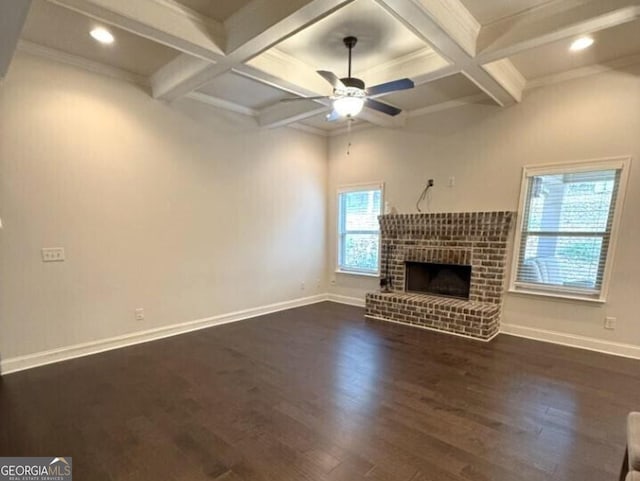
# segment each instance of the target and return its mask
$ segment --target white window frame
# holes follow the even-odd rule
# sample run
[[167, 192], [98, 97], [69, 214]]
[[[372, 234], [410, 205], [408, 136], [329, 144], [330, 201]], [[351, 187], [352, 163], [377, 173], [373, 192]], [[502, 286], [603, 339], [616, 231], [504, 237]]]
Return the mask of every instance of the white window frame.
[[343, 231], [343, 227], [341, 222], [342, 218], [342, 205], [340, 201], [340, 195], [344, 193], [365, 191], [380, 190], [381, 194], [380, 215], [384, 213], [385, 192], [384, 187], [384, 182], [371, 182], [367, 183], [363, 183], [344, 185], [338, 187], [336, 197], [337, 209], [336, 207], [337, 217], [337, 221], [336, 225], [337, 231], [336, 242], [337, 246], [336, 253], [336, 273], [348, 274], [375, 277], [379, 277], [380, 273], [381, 239], [380, 232], [378, 232], [379, 239], [378, 246], [378, 265], [376, 271], [352, 269], [346, 269], [341, 266], [340, 262], [342, 255], [343, 244], [342, 239], [346, 232]]
[[[515, 235], [510, 279], [509, 292], [513, 293], [533, 295], [600, 303], [606, 302], [614, 261], [615, 249], [626, 191], [629, 170], [631, 162], [631, 157], [618, 157], [614, 158], [569, 162], [558, 164], [544, 164], [524, 167], [522, 175], [518, 214], [517, 229]], [[620, 170], [620, 174], [617, 197], [615, 203], [611, 228], [610, 240], [607, 251], [601, 287], [591, 295], [586, 294], [584, 290], [579, 290], [558, 286], [541, 286], [521, 283], [517, 282], [518, 267], [524, 223], [524, 215], [528, 194], [529, 178], [535, 176], [559, 174], [567, 174], [594, 171], [598, 170]]]

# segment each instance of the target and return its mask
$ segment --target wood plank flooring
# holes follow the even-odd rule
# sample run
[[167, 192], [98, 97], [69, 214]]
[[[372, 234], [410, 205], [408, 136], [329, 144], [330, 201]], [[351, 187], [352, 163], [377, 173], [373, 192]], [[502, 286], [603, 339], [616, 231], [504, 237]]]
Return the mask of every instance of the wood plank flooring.
[[640, 362], [501, 335], [487, 344], [383, 322], [364, 321], [363, 310], [327, 302], [5, 376], [0, 383], [0, 456], [73, 456], [75, 480], [342, 481], [504, 481], [615, 480], [623, 456], [625, 416], [629, 410], [640, 409]]

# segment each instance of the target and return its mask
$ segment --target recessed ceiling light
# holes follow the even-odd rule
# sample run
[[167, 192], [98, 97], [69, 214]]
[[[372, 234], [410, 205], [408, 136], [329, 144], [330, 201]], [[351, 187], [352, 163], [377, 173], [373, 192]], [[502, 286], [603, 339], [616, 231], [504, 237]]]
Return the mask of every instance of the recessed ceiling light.
[[584, 36], [577, 39], [573, 41], [570, 47], [571, 52], [572, 51], [578, 51], [583, 50], [589, 47], [594, 44], [594, 40], [593, 38], [588, 36]]
[[90, 31], [90, 35], [96, 40], [101, 43], [106, 44], [110, 44], [114, 42], [114, 37], [109, 30], [102, 27], [97, 27]]

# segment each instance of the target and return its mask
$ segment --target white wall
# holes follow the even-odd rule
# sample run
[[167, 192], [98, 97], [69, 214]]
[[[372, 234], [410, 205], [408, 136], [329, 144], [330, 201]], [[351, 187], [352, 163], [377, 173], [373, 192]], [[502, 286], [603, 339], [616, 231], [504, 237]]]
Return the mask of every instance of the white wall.
[[[20, 53], [0, 89], [0, 216], [5, 226], [0, 232], [0, 353], [4, 359], [292, 299], [326, 291], [325, 275], [326, 140], [290, 129], [258, 130], [253, 119], [217, 111], [189, 100], [171, 106], [153, 99], [139, 87]], [[40, 248], [48, 246], [64, 246], [67, 258], [65, 263], [41, 263]], [[145, 308], [146, 321], [134, 321], [134, 308]]]
[[[333, 294], [363, 298], [365, 291], [378, 288], [376, 279], [334, 273], [336, 259], [335, 236], [336, 189], [340, 184], [385, 180], [386, 199], [402, 213], [416, 212], [415, 203], [428, 178], [434, 178], [436, 184], [432, 192], [431, 211], [517, 210], [522, 167], [528, 165], [628, 155], [633, 157], [608, 303], [604, 305], [543, 299], [510, 294], [506, 297], [503, 322], [533, 328], [640, 346], [640, 321], [638, 296], [640, 292], [640, 255], [638, 250], [640, 231], [640, 65], [628, 70], [587, 77], [528, 92], [522, 104], [504, 110], [487, 105], [468, 106], [411, 120], [408, 127], [402, 130], [369, 129], [353, 133], [351, 155], [346, 156], [346, 137], [337, 137], [330, 141], [328, 246], [328, 271], [335, 281], [330, 290]], [[617, 316], [616, 331], [605, 331], [602, 324], [605, 316]], [[455, 176], [455, 188], [446, 187], [450, 176]]]
[[[0, 232], [0, 354], [5, 359], [325, 292], [327, 272], [336, 279], [331, 293], [362, 298], [365, 292], [377, 288], [377, 279], [335, 274], [335, 191], [339, 184], [384, 180], [387, 199], [401, 212], [414, 212], [414, 203], [427, 178], [436, 178], [431, 211], [516, 210], [522, 165], [625, 155], [634, 156], [608, 304], [602, 306], [507, 295], [504, 322], [604, 340], [640, 345], [640, 324], [636, 299], [640, 290], [640, 265], [636, 253], [640, 230], [640, 135], [640, 67], [572, 81], [528, 93], [523, 104], [503, 110], [487, 105], [465, 107], [413, 120], [404, 130], [371, 129], [354, 133], [350, 157], [346, 155], [346, 137], [324, 139], [289, 129], [258, 130], [253, 120], [186, 100], [172, 105], [153, 100], [141, 88], [20, 53], [0, 89], [0, 216], [5, 226]], [[39, 250], [46, 246], [65, 246], [67, 262], [42, 264]], [[616, 331], [602, 330], [605, 314], [619, 318]], [[146, 321], [134, 321], [134, 308], [145, 307]], [[456, 176], [456, 187], [446, 188], [448, 176]]]

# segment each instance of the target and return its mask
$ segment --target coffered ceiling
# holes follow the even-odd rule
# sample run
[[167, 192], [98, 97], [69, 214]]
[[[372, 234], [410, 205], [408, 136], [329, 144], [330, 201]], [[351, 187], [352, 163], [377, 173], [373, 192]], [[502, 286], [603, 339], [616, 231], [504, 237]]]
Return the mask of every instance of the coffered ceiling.
[[219, 21], [223, 21], [251, 2], [248, 0], [182, 0], [180, 3], [185, 6], [202, 15]]
[[89, 32], [100, 23], [87, 16], [43, 0], [34, 0], [22, 32], [22, 38], [26, 41], [115, 67], [147, 78], [164, 65], [177, 57], [181, 52], [118, 28], [112, 28], [112, 32], [118, 41], [108, 46], [97, 43], [90, 37]]
[[[555, 0], [462, 0], [463, 4], [481, 25], [486, 25], [499, 20], [526, 12], [553, 2]], [[566, 2], [574, 0], [563, 0]]]
[[[134, 0], [17, 0], [0, 4], [0, 15], [14, 22], [0, 32], [0, 77], [5, 74], [16, 43], [18, 49], [82, 66], [146, 86], [151, 97], [170, 102], [183, 97], [254, 117], [257, 124], [265, 128], [291, 125], [324, 135], [345, 130], [346, 122], [326, 122], [324, 117], [331, 109], [331, 99], [282, 102], [284, 98], [331, 95], [333, 89], [315, 70], [333, 70], [339, 77], [346, 76], [347, 52], [341, 39], [352, 34], [359, 38], [353, 53], [353, 73], [369, 86], [408, 76], [416, 85], [415, 89], [383, 95], [378, 99], [404, 110], [394, 118], [366, 108], [358, 116], [359, 129], [368, 124], [394, 128], [402, 127], [407, 117], [431, 113], [473, 102], [492, 103], [498, 108], [506, 108], [521, 101], [529, 87], [640, 62], [640, 0]], [[112, 45], [97, 44], [88, 34], [95, 26], [109, 27], [116, 40]], [[570, 42], [587, 33], [596, 41], [589, 50], [569, 52]]]
[[353, 52], [354, 75], [358, 76], [374, 67], [422, 50], [432, 52], [424, 41], [390, 15], [381, 7], [372, 0], [362, 0], [351, 3], [280, 43], [276, 48], [287, 55], [291, 56], [313, 68], [333, 71], [341, 77], [347, 76], [347, 50], [344, 45], [343, 38], [349, 36], [358, 37], [358, 42]]

